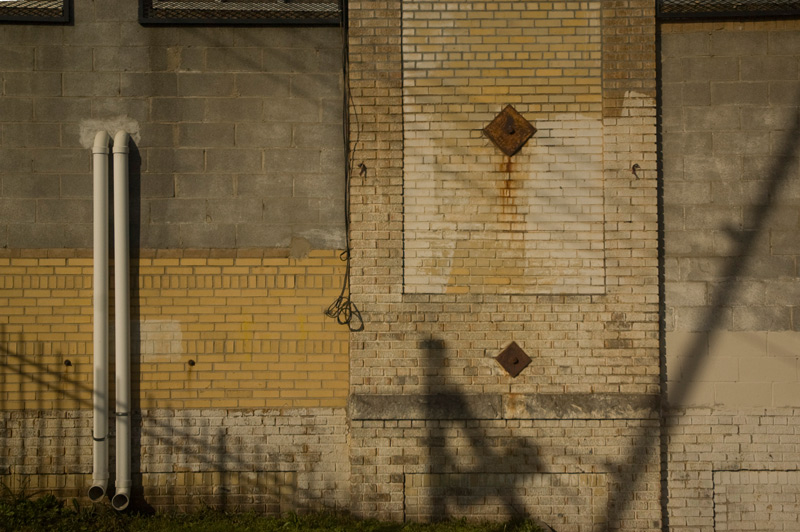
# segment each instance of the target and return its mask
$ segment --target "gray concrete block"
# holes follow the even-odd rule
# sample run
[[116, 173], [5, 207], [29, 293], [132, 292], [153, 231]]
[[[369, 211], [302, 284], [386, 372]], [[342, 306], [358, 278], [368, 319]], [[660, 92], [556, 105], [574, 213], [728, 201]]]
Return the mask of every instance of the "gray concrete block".
[[674, 307], [689, 306], [694, 307], [708, 305], [707, 283], [703, 282], [669, 282], [665, 284], [665, 301], [667, 306]]
[[771, 280], [765, 283], [765, 299], [770, 305], [797, 306], [797, 302], [800, 301], [800, 280], [796, 279], [791, 279]]
[[[777, 106], [794, 106], [795, 108], [800, 105], [800, 84], [796, 81], [771, 81], [769, 84], [769, 104]], [[787, 113], [796, 113], [796, 109], [786, 109]]]
[[682, 155], [685, 157], [696, 155], [708, 156], [712, 149], [712, 134], [709, 132], [690, 132], [688, 133], [664, 133], [663, 137], [662, 145], [665, 156], [678, 156]]
[[[795, 273], [796, 268], [794, 253], [787, 257], [785, 253], [780, 253], [777, 251], [787, 251], [792, 244], [775, 238], [775, 233], [782, 234], [778, 232], [773, 232], [772, 245], [773, 256], [759, 255], [751, 256], [740, 265], [736, 263], [737, 268], [737, 273], [744, 277], [748, 278], [765, 280], [792, 277]], [[766, 237], [762, 245], [766, 243]], [[781, 246], [786, 243], [786, 247]]]
[[205, 150], [190, 148], [180, 148], [173, 150], [173, 167], [175, 172], [186, 173], [191, 173], [202, 172], [205, 167]]
[[202, 224], [181, 224], [180, 228], [181, 238], [181, 246], [190, 248], [211, 248], [216, 249], [236, 247], [236, 230], [234, 225], [227, 224], [206, 223]]
[[200, 98], [149, 98], [150, 107], [149, 120], [156, 122], [202, 122], [205, 117], [205, 100]]
[[733, 321], [731, 330], [736, 331], [778, 331], [791, 330], [791, 311], [789, 307], [772, 305], [766, 306], [757, 306], [748, 305], [746, 306], [737, 306], [732, 308], [732, 317]]
[[145, 122], [140, 125], [139, 133], [141, 138], [138, 145], [139, 149], [146, 149], [152, 147], [170, 148], [176, 146], [177, 128], [174, 124], [165, 123], [163, 124], [159, 123]]
[[61, 72], [15, 72], [3, 74], [4, 88], [4, 93], [6, 97], [13, 96], [57, 96], [61, 95]]
[[709, 157], [710, 149], [710, 145], [708, 145], [709, 151], [704, 154], [694, 155], [683, 157], [685, 173], [687, 180], [695, 181], [699, 180], [708, 181], [729, 181], [742, 174], [742, 159], [738, 157]]
[[36, 213], [36, 205], [35, 200], [4, 197], [0, 199], [0, 223], [7, 224], [27, 224], [35, 221]]
[[61, 197], [68, 198], [93, 198], [93, 179], [91, 175], [75, 174], [69, 174], [60, 176]]
[[36, 98], [34, 102], [34, 115], [36, 120], [78, 123], [87, 118], [92, 116], [92, 100], [89, 98]]
[[35, 172], [40, 173], [78, 173], [91, 171], [91, 151], [84, 149], [58, 148], [54, 149], [30, 149], [30, 155], [33, 159]]
[[299, 98], [295, 99], [269, 99], [264, 101], [264, 110], [263, 121], [269, 123], [273, 122], [300, 123], [304, 122], [319, 123], [321, 115], [320, 112], [320, 102], [312, 98]]
[[680, 281], [715, 281], [726, 276], [723, 275], [728, 272], [730, 268], [730, 260], [725, 258], [713, 257], [698, 255], [700, 256], [690, 257], [683, 259], [679, 262], [681, 276]]
[[84, 72], [80, 73], [68, 72], [63, 74], [63, 95], [69, 97], [92, 96], [118, 96], [120, 93], [120, 77], [119, 73], [113, 72]]
[[178, 36], [178, 44], [185, 46], [233, 47], [235, 33], [239, 28], [220, 26], [197, 26], [189, 28], [181, 28], [182, 31], [176, 32]]
[[740, 76], [743, 81], [784, 80], [797, 80], [798, 76], [798, 66], [797, 61], [783, 56], [757, 56], [755, 57], [742, 57], [740, 60]]
[[151, 61], [150, 52], [151, 48], [144, 46], [128, 46], [124, 47], [116, 46], [99, 46], [94, 48], [93, 59], [93, 71], [98, 72], [145, 72], [151, 70]]
[[767, 53], [769, 40], [769, 33], [765, 31], [716, 31], [711, 33], [710, 51], [712, 55], [719, 56], [745, 56], [764, 55]]
[[320, 164], [322, 172], [338, 175], [344, 178], [346, 167], [344, 149], [343, 145], [337, 148], [320, 150]]
[[0, 151], [0, 172], [7, 173], [16, 173], [31, 172], [33, 168], [33, 158], [31, 153], [26, 149], [13, 149], [2, 148]]
[[710, 34], [705, 32], [696, 32], [692, 33], [666, 33], [662, 35], [661, 44], [661, 53], [663, 57], [670, 58], [681, 58], [689, 56], [705, 56], [709, 55], [710, 47]]
[[344, 177], [336, 174], [297, 174], [294, 178], [294, 196], [298, 198], [340, 198], [344, 197]]
[[[320, 60], [319, 53], [314, 48], [266, 48], [263, 52], [263, 64], [264, 70], [269, 72], [286, 73], [313, 72], [320, 70]], [[341, 54], [337, 62], [341, 64]]]
[[3, 65], [3, 69], [7, 71], [32, 71], [34, 68], [34, 46], [17, 46], [4, 44], [0, 46], [0, 65]]
[[293, 177], [289, 174], [258, 174], [254, 175], [240, 175], [236, 176], [236, 193], [238, 196], [251, 197], [256, 197], [287, 198], [292, 196], [293, 190]]
[[[87, 46], [100, 46], [104, 45], [108, 46], [117, 44], [125, 41], [120, 41], [120, 24], [112, 21], [93, 22], [89, 21], [83, 21], [83, 22], [70, 27], [65, 33], [62, 41], [64, 45]], [[76, 6], [76, 13], [80, 13], [78, 6]]]
[[323, 98], [320, 103], [322, 113], [321, 116], [321, 122], [328, 124], [337, 124], [341, 126], [343, 122], [343, 99], [341, 95], [331, 95], [331, 97]]
[[233, 76], [229, 74], [213, 73], [189, 73], [183, 72], [177, 74], [178, 86], [178, 95], [183, 96], [195, 96], [228, 97], [234, 95], [234, 80]]
[[[262, 48], [258, 47], [210, 47], [205, 49], [205, 67], [207, 71], [214, 72], [258, 72], [262, 71]], [[271, 71], [268, 65], [266, 70]]]
[[681, 332], [701, 332], [715, 329], [730, 330], [733, 324], [733, 312], [731, 308], [696, 307], [690, 307], [686, 306], [673, 308], [674, 322], [674, 331]]
[[330, 200], [321, 202], [320, 207], [320, 224], [326, 227], [341, 224], [343, 229], [345, 217], [345, 203], [342, 195], [337, 198], [333, 196]]
[[800, 205], [794, 205], [779, 204], [771, 206], [765, 216], [758, 216], [756, 212], [752, 209], [745, 209], [744, 224], [745, 228], [750, 228], [767, 227], [773, 230], [789, 231], [794, 230], [800, 234]]
[[318, 74], [298, 73], [291, 75], [290, 81], [291, 85], [290, 90], [290, 94], [292, 98], [312, 98], [329, 97], [333, 95], [340, 94], [342, 90], [342, 83], [341, 76], [334, 74]]
[[689, 57], [681, 60], [681, 65], [680, 72], [672, 73], [681, 77], [669, 79], [681, 79], [688, 82], [717, 81], [734, 81], [739, 79], [739, 61], [738, 57]]
[[710, 203], [712, 200], [712, 184], [704, 181], [702, 182], [687, 182], [674, 186], [666, 187], [664, 194], [664, 200], [667, 205], [694, 205]]
[[706, 105], [711, 105], [711, 83], [706, 81], [702, 82], [688, 82], [683, 84], [682, 89], [682, 100], [685, 105], [701, 106]]
[[770, 83], [764, 82], [711, 82], [711, 95], [713, 102], [717, 105], [762, 105], [770, 99]]
[[107, 119], [110, 117], [126, 116], [143, 123], [146, 120], [149, 103], [144, 97], [134, 98], [104, 97], [95, 97], [92, 101], [92, 117], [99, 119]]
[[36, 71], [72, 72], [77, 71], [88, 72], [92, 70], [93, 52], [91, 46], [64, 46], [57, 45], [53, 46], [37, 46], [35, 53]]
[[137, 17], [124, 20], [118, 24], [118, 39], [114, 42], [109, 44], [130, 43], [146, 43], [150, 46], [174, 46], [178, 44], [181, 31], [191, 31], [191, 28], [184, 28], [177, 32], [174, 28], [159, 28], [145, 27], [138, 23]]
[[665, 239], [665, 253], [671, 257], [697, 257], [708, 256], [713, 253], [714, 245], [714, 234], [709, 232], [691, 231], [669, 230], [669, 237]]
[[3, 181], [2, 196], [8, 198], [56, 198], [60, 196], [60, 177], [57, 175], [21, 174], [12, 174], [3, 175]]
[[155, 224], [149, 223], [141, 225], [141, 230], [139, 235], [140, 241], [140, 246], [145, 249], [160, 249], [181, 248], [180, 233], [181, 224]]
[[266, 168], [270, 171], [279, 173], [283, 172], [295, 174], [310, 174], [319, 173], [320, 169], [320, 151], [311, 149], [301, 149], [267, 149], [264, 151]]
[[750, 131], [713, 131], [713, 153], [716, 155], [733, 154], [740, 155], [748, 155], [769, 153], [770, 147], [770, 136], [761, 134], [763, 135], [754, 134]]
[[261, 198], [244, 198], [241, 197], [232, 199], [208, 199], [208, 219], [215, 223], [231, 223], [235, 224], [250, 223], [257, 223], [261, 221], [263, 217], [263, 206]]
[[772, 230], [770, 233], [770, 239], [773, 255], [800, 255], [800, 233], [796, 230], [786, 230], [782, 231], [778, 230]]
[[226, 197], [232, 197], [234, 193], [234, 178], [229, 175], [207, 174], [181, 174], [175, 176], [176, 196], [186, 198], [208, 198], [209, 200]]
[[257, 123], [241, 123], [236, 125], [236, 137], [235, 142], [237, 146], [245, 147], [288, 148], [291, 146], [292, 138], [292, 125], [284, 123], [269, 123], [259, 122]]
[[28, 98], [11, 98], [5, 97], [0, 100], [0, 116], [3, 122], [25, 122], [33, 119], [33, 100]]
[[2, 124], [2, 144], [7, 147], [58, 147], [61, 142], [61, 132], [59, 124], [24, 122], [18, 123], [8, 123]]
[[206, 121], [219, 122], [234, 122], [238, 123], [259, 121], [263, 112], [262, 100], [259, 98], [239, 98], [210, 98], [206, 99], [205, 117]]
[[91, 199], [73, 199], [61, 198], [59, 199], [39, 199], [36, 203], [36, 219], [37, 223], [78, 223], [92, 223], [93, 217], [93, 205]]
[[620, 394], [606, 394], [594, 393], [592, 394], [509, 394], [503, 397], [503, 419], [557, 419], [655, 419], [659, 416], [660, 398], [656, 395]]
[[237, 247], [244, 248], [253, 248], [257, 247], [268, 248], [283, 248], [288, 247], [291, 241], [292, 234], [291, 227], [285, 224], [244, 223], [236, 225], [236, 235]]
[[174, 48], [178, 53], [178, 66], [177, 70], [183, 72], [201, 72], [205, 70], [205, 48], [200, 46], [196, 47], [188, 47], [183, 46]]
[[212, 172], [241, 173], [251, 174], [262, 171], [262, 151], [254, 149], [229, 149], [220, 148], [206, 150], [206, 157], [207, 171]]
[[728, 130], [735, 129], [739, 129], [740, 125], [739, 106], [728, 105], [726, 106], [687, 106], [683, 107], [683, 123], [686, 131]]
[[11, 248], [59, 248], [63, 247], [65, 239], [64, 230], [66, 225], [62, 224], [8, 224], [8, 246]]
[[234, 146], [234, 135], [235, 133], [234, 124], [230, 123], [183, 123], [178, 125], [178, 145], [184, 147], [230, 147]]
[[315, 148], [320, 150], [327, 149], [343, 149], [344, 141], [344, 133], [341, 124], [298, 124], [293, 126], [293, 145], [300, 148]]
[[792, 110], [785, 107], [743, 107], [740, 109], [742, 128], [746, 130], [779, 131], [791, 130], [794, 125], [796, 117]]
[[135, 20], [137, 16], [136, 6], [132, 6], [125, 0], [107, 0], [101, 3], [94, 3], [94, 12], [96, 21], [112, 21]]
[[120, 94], [124, 97], [168, 97], [177, 95], [178, 87], [177, 74], [173, 73], [161, 73], [157, 72], [143, 73], [124, 72], [120, 74]]
[[326, 225], [320, 220], [319, 222], [292, 226], [293, 237], [305, 239], [313, 249], [342, 249], [346, 246], [345, 231], [344, 223]]
[[289, 77], [285, 75], [274, 73], [238, 73], [234, 75], [236, 94], [245, 97], [262, 97], [278, 99], [286, 99], [289, 95]]
[[62, 40], [64, 31], [62, 26], [56, 25], [45, 26], [33, 24], [4, 24], [3, 32], [0, 32], [0, 43], [12, 45], [48, 45]]
[[140, 192], [142, 198], [170, 198], [175, 196], [175, 177], [171, 174], [157, 174], [148, 173], [140, 175]]
[[59, 247], [66, 248], [81, 249], [91, 249], [93, 246], [93, 223], [70, 223], [64, 226], [64, 237], [62, 242]]
[[263, 217], [264, 223], [273, 225], [284, 224], [290, 225], [304, 223], [318, 223], [319, 217], [319, 200], [311, 198], [276, 198], [270, 197], [264, 199], [264, 204]]
[[798, 49], [800, 51], [800, 36], [796, 30], [787, 29], [783, 31], [772, 31], [769, 33], [768, 50], [769, 54], [781, 56], [796, 57]]
[[142, 201], [143, 207], [143, 212], [149, 212], [148, 220], [156, 224], [175, 223], [203, 223], [206, 219], [206, 199], [194, 199], [172, 198], [170, 199], [150, 199]]
[[[769, 183], [769, 180], [774, 178], [777, 171], [784, 173], [791, 178], [784, 184], [782, 192], [790, 192], [792, 187], [796, 185], [790, 176], [796, 176], [800, 170], [800, 160], [795, 157], [781, 157], [780, 155], [772, 156], [766, 154], [750, 155], [742, 158], [743, 164], [742, 177], [743, 179], [756, 181], [759, 190], [765, 190]], [[784, 198], [791, 197], [784, 195]]]

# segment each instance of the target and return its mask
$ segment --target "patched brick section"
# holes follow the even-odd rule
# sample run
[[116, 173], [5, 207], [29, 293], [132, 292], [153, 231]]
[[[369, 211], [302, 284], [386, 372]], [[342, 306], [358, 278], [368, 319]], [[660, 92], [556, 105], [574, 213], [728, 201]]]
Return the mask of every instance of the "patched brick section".
[[469, 512], [469, 505], [476, 505], [479, 509], [471, 514], [475, 519], [513, 519], [521, 509], [560, 531], [583, 532], [599, 532], [607, 529], [604, 521], [604, 510], [608, 503], [608, 495], [605, 474], [577, 474], [541, 473], [534, 475], [492, 473], [456, 474], [413, 474], [405, 476], [405, 512], [408, 519], [431, 521], [442, 515], [442, 510], [447, 515], [463, 515]]
[[737, 531], [755, 530], [773, 532], [796, 530], [800, 522], [800, 471], [790, 471], [762, 470], [760, 471], [717, 471], [714, 475], [715, 531]]
[[[569, 9], [551, 9], [536, 1], [507, 4], [476, 2], [408, 2], [403, 6], [404, 220], [404, 288], [407, 293], [603, 293], [604, 287], [601, 85], [601, 32], [598, 2], [582, 2]], [[520, 152], [509, 159], [485, 138], [481, 130], [509, 103], [539, 130]]]
[[[223, 410], [213, 408], [204, 410], [148, 410], [133, 412], [133, 505], [149, 506], [161, 511], [190, 511], [210, 506], [223, 509], [277, 514], [291, 510], [317, 510], [347, 507], [349, 464], [346, 458], [346, 417], [343, 409]], [[44, 490], [62, 497], [84, 498], [91, 480], [92, 457], [91, 453], [92, 415], [90, 411], [29, 410], [3, 413], [0, 419], [4, 435], [0, 466], [0, 477], [11, 490]], [[110, 446], [113, 472], [114, 424], [112, 420]]]
[[[345, 266], [335, 252], [314, 251], [305, 259], [266, 256], [238, 257], [223, 253], [160, 253], [138, 259], [131, 268], [138, 274], [132, 288], [131, 348], [133, 367], [133, 393], [135, 408], [205, 408], [340, 407], [346, 404], [348, 381], [348, 334], [346, 328], [325, 316], [325, 309], [339, 294]], [[77, 257], [39, 258], [40, 249], [0, 259], [0, 323], [2, 364], [0, 399], [5, 410], [24, 410], [30, 408], [91, 408], [92, 366], [92, 259]]]

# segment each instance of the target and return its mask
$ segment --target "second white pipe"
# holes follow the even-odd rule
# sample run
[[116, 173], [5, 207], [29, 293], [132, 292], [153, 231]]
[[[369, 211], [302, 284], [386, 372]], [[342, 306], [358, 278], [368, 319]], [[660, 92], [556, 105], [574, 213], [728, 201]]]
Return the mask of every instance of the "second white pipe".
[[131, 425], [130, 404], [131, 400], [130, 383], [130, 326], [129, 243], [128, 171], [129, 135], [122, 130], [115, 135], [113, 151], [114, 193], [114, 262], [115, 284], [115, 355], [116, 413], [116, 473], [115, 494], [111, 502], [115, 510], [124, 510], [130, 502], [131, 474]]

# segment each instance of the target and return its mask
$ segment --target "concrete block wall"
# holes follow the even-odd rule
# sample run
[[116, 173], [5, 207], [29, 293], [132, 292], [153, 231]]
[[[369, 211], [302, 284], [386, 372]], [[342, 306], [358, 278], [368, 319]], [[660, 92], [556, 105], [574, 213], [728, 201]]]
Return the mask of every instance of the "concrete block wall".
[[96, 131], [126, 129], [131, 135], [132, 346], [134, 421], [134, 505], [197, 507], [207, 504], [273, 511], [337, 506], [346, 502], [348, 470], [345, 447], [348, 364], [348, 330], [323, 314], [340, 292], [346, 269], [336, 248], [344, 248], [344, 200], [343, 69], [341, 28], [329, 27], [140, 26], [135, 0], [75, 0], [73, 25], [0, 24], [0, 412], [2, 419], [0, 474], [9, 487], [46, 488], [61, 496], [85, 497], [91, 470], [92, 318], [92, 142]]
[[[558, 530], [659, 530], [658, 423], [652, 421], [659, 389], [655, 88], [655, 16], [653, 2], [450, 2], [350, 1], [351, 148], [363, 172], [352, 180], [353, 298], [364, 316], [365, 329], [351, 334], [351, 441], [351, 471], [355, 512], [401, 519], [411, 506], [420, 518], [457, 507], [463, 516], [486, 517], [490, 507], [535, 515], [535, 500], [560, 493], [555, 484], [572, 485], [564, 475], [588, 473], [581, 464], [588, 457], [564, 454], [562, 444], [579, 447], [577, 422], [563, 417], [568, 404], [592, 412], [585, 421], [604, 426], [597, 441], [615, 442], [596, 448], [598, 466], [590, 471], [599, 491], [585, 515], [577, 516], [564, 499], [560, 504], [543, 503]], [[506, 243], [517, 229], [502, 218], [500, 194], [494, 186], [509, 174], [495, 169], [504, 156], [475, 131], [511, 102], [545, 135], [537, 134], [509, 161], [528, 160], [512, 178], [525, 186], [520, 199], [531, 202], [549, 172], [566, 183], [584, 179], [602, 200], [602, 227], [581, 233], [581, 244], [603, 234], [600, 248], [574, 246], [574, 233], [530, 225], [518, 232], [551, 268], [526, 270], [525, 255]], [[566, 289], [549, 279], [554, 272], [567, 273], [558, 253], [568, 247], [578, 260], [604, 257], [596, 278], [575, 272], [580, 289]], [[497, 65], [496, 87], [476, 81], [485, 65], [444, 67], [461, 52], [463, 61], [518, 56], [521, 73], [506, 77], [499, 71], [515, 67]], [[493, 358], [513, 340], [534, 359], [518, 377], [512, 379]], [[504, 457], [518, 447], [536, 448], [538, 454], [519, 459], [508, 490], [498, 493], [495, 484], [474, 485], [474, 478], [505, 474], [515, 465]], [[487, 209], [473, 230], [446, 210], [454, 204], [472, 208], [485, 199]], [[573, 143], [560, 168], [539, 149], [543, 142]], [[569, 186], [553, 187], [551, 198], [535, 197], [549, 208], [569, 204]], [[434, 242], [453, 249], [426, 264], [416, 252]], [[648, 399], [648, 408], [617, 410], [626, 395]], [[375, 417], [361, 418], [352, 409], [363, 401], [375, 407]], [[462, 480], [464, 485], [437, 487], [443, 470]], [[454, 266], [453, 258], [463, 259], [459, 280], [443, 274]], [[572, 72], [558, 60], [587, 64], [585, 73]], [[481, 237], [477, 225], [493, 223], [496, 237]], [[535, 30], [535, 48], [516, 23]], [[445, 127], [445, 116], [468, 113], [477, 110]], [[476, 271], [497, 258], [498, 271]], [[465, 171], [470, 160], [483, 169], [483, 174]], [[598, 154], [590, 139], [596, 134], [603, 148]], [[462, 422], [452, 423], [452, 411], [460, 412]], [[452, 448], [446, 434], [464, 443]], [[429, 138], [438, 149], [426, 152]], [[564, 76], [546, 77], [560, 68]]]
[[798, 21], [794, 20], [661, 24], [662, 116], [664, 185], [666, 375], [669, 407], [665, 417], [669, 523], [671, 530], [741, 530], [748, 526], [766, 530], [796, 529], [800, 520], [792, 502], [800, 453], [797, 418], [800, 348], [797, 308], [798, 269], [798, 208], [800, 204], [800, 146], [798, 140], [800, 81], [798, 74]]

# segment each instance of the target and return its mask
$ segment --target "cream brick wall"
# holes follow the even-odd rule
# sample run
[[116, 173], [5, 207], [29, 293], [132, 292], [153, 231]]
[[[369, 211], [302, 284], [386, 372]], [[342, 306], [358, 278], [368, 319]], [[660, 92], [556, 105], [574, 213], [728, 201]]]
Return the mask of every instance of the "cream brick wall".
[[[659, 432], [651, 400], [659, 393], [658, 332], [658, 265], [655, 102], [655, 16], [653, 2], [489, 2], [350, 1], [351, 146], [355, 163], [365, 170], [352, 179], [352, 294], [365, 319], [365, 329], [351, 335], [351, 470], [355, 513], [403, 519], [406, 481], [426, 483], [443, 474], [485, 479], [513, 470], [518, 486], [542, 486], [522, 496], [520, 507], [536, 516], [536, 498], [543, 497], [554, 474], [608, 473], [608, 502], [592, 506], [592, 516], [611, 530], [656, 530], [660, 529], [658, 453]], [[509, 162], [478, 131], [508, 103], [513, 103], [541, 131]], [[501, 348], [513, 340], [532, 357], [531, 365], [513, 380], [494, 360]], [[458, 510], [478, 519], [497, 506], [488, 483]], [[423, 516], [446, 507], [432, 491], [413, 502]], [[575, 530], [585, 526], [587, 518], [564, 509], [555, 529]], [[584, 459], [565, 450], [586, 448], [591, 438], [597, 468], [583, 469]], [[591, 411], [591, 419], [570, 421], [562, 417], [569, 409]], [[357, 417], [353, 404], [374, 405], [374, 417]], [[645, 398], [649, 407], [629, 410], [623, 407], [630, 397]], [[504, 504], [515, 500], [511, 489], [495, 496]], [[635, 177], [630, 169], [635, 162], [642, 169]], [[498, 191], [508, 182], [508, 197]], [[568, 71], [579, 64], [586, 72]], [[512, 403], [530, 408], [505, 408]]]

